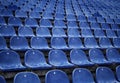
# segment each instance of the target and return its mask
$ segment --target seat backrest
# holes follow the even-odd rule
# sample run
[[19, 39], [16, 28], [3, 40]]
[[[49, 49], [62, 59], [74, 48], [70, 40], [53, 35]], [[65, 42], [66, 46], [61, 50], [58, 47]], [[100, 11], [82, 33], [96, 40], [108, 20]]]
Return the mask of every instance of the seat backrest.
[[114, 31], [112, 30], [106, 30], [107, 37], [111, 38], [116, 37], [116, 35]]
[[100, 38], [99, 41], [100, 46], [103, 47], [107, 47], [105, 48], [109, 47], [112, 47], [112, 44], [110, 40], [108, 39], [110, 38]]
[[78, 28], [77, 23], [74, 21], [68, 21], [67, 24], [68, 28]]
[[81, 35], [84, 37], [93, 37], [93, 35], [90, 29], [82, 29], [81, 31]]
[[46, 61], [44, 55], [41, 51], [37, 50], [28, 50], [27, 52], [26, 50], [24, 61], [26, 66], [27, 65], [33, 65], [36, 64], [34, 65], [38, 64], [42, 64], [46, 63]]
[[9, 17], [8, 21], [8, 25], [15, 26], [22, 26], [22, 22], [20, 18], [16, 17]]
[[97, 83], [117, 83], [113, 72], [110, 68], [106, 67], [98, 67], [96, 70], [96, 79]]
[[38, 23], [37, 23], [36, 19], [32, 18], [26, 18], [25, 21], [25, 26], [30, 27], [38, 27]]
[[14, 78], [14, 83], [34, 83], [32, 82], [37, 83], [41, 83], [40, 79], [39, 79], [38, 75], [32, 72], [19, 72], [21, 73], [17, 73]]
[[116, 48], [120, 48], [120, 38], [113, 38], [113, 43]]
[[94, 81], [93, 77], [91, 73], [88, 69], [82, 68], [77, 68], [73, 70], [72, 77], [73, 83], [94, 83]]
[[46, 19], [41, 19], [40, 22], [40, 27], [52, 27], [52, 22], [51, 24], [50, 20]]
[[52, 31], [52, 36], [55, 37], [66, 37], [65, 31], [61, 28], [53, 28]]
[[95, 31], [94, 29], [94, 33], [95, 37], [100, 37], [98, 38], [102, 37], [105, 37], [105, 32], [104, 34], [103, 30], [99, 29], [96, 29]]
[[48, 60], [50, 64], [53, 64], [62, 63], [60, 64], [68, 62], [68, 60], [66, 54], [61, 50], [52, 50], [49, 52], [48, 59]]
[[0, 54], [0, 64], [1, 62], [0, 66], [4, 66], [2, 67], [7, 66], [14, 65], [15, 66], [19, 64], [21, 64], [20, 58], [19, 54], [14, 51], [10, 50], [5, 50], [7, 51], [1, 51]]
[[34, 36], [33, 31], [31, 27], [19, 27], [18, 31], [18, 35], [21, 36], [25, 37]]
[[71, 37], [80, 37], [80, 31], [79, 33], [78, 29], [74, 28], [69, 28], [67, 31], [68, 36]]
[[116, 75], [119, 82], [120, 80], [120, 66], [119, 64], [116, 68]]
[[0, 36], [10, 37], [11, 36], [16, 36], [16, 35], [14, 27], [10, 26], [1, 26], [0, 29]]
[[51, 70], [47, 72], [45, 78], [45, 83], [70, 83], [69, 80], [69, 79], [66, 73], [60, 70]]
[[88, 23], [86, 22], [80, 22], [79, 24], [81, 29], [90, 29], [90, 27]]
[[0, 36], [0, 50], [7, 49], [7, 46], [6, 41], [4, 37]]
[[54, 26], [57, 28], [65, 28], [66, 26], [64, 21], [60, 20], [55, 20], [54, 22]]
[[2, 83], [6, 83], [6, 81], [4, 77], [0, 75], [0, 82]]

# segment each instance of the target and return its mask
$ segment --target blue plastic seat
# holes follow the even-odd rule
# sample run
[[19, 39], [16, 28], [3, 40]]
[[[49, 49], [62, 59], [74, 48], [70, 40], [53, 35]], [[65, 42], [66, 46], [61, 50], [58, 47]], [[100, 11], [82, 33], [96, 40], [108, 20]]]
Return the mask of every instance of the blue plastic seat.
[[100, 29], [95, 29], [94, 32], [95, 37], [97, 38], [106, 37], [104, 31]]
[[93, 35], [91, 29], [81, 29], [81, 36], [84, 37], [93, 37]]
[[45, 59], [44, 55], [41, 51], [35, 50], [29, 50], [25, 53], [25, 56], [24, 60], [25, 64], [28, 68], [37, 69], [48, 69], [52, 67], [51, 65], [47, 64], [46, 60]]
[[116, 68], [116, 76], [118, 81], [120, 82], [120, 66], [119, 64]]
[[52, 13], [48, 13], [46, 12], [44, 13], [42, 18], [45, 19], [53, 19]]
[[37, 23], [36, 19], [32, 18], [26, 18], [25, 21], [25, 26], [30, 27], [38, 27], [38, 23]]
[[117, 34], [120, 39], [120, 30], [117, 30]]
[[67, 23], [67, 27], [70, 28], [78, 28], [76, 21], [68, 21]]
[[55, 69], [57, 70], [51, 70], [46, 73], [45, 79], [45, 83], [70, 83], [69, 79], [66, 73], [61, 70], [59, 70]]
[[53, 28], [52, 31], [52, 36], [55, 37], [67, 37], [63, 28]]
[[117, 37], [114, 31], [112, 30], [106, 30], [106, 34], [108, 38], [113, 38]]
[[48, 46], [48, 42], [47, 42], [46, 38], [42, 37], [33, 37], [32, 36], [31, 40], [30, 44], [31, 42], [31, 47], [34, 49], [38, 49], [45, 50], [46, 49], [47, 50], [51, 48]]
[[5, 38], [1, 36], [0, 37], [0, 50], [4, 50], [8, 49]]
[[90, 29], [90, 27], [88, 23], [86, 22], [79, 22], [80, 28], [83, 29]]
[[87, 22], [87, 21], [85, 16], [78, 15], [77, 17], [78, 21], [83, 22]]
[[62, 14], [56, 13], [55, 16], [55, 20], [65, 20], [64, 14]]
[[14, 78], [14, 83], [34, 83], [32, 82], [37, 83], [41, 83], [41, 81], [38, 76], [38, 75], [32, 72], [19, 72], [21, 73], [17, 73]]
[[68, 49], [68, 47], [64, 38], [60, 37], [52, 37], [51, 40], [51, 47], [55, 49]]
[[49, 29], [45, 27], [38, 27], [36, 30], [36, 36], [41, 37], [51, 37], [51, 35]]
[[57, 28], [66, 28], [65, 22], [61, 20], [55, 20], [54, 23], [54, 27]]
[[109, 61], [116, 63], [120, 63], [120, 54], [118, 50], [114, 48], [110, 48], [106, 50], [106, 56]]
[[113, 43], [115, 48], [120, 48], [120, 38], [113, 38]]
[[93, 24], [95, 22], [96, 24], [96, 20], [95, 17], [87, 17], [88, 22], [92, 22]]
[[38, 12], [29, 12], [29, 17], [32, 18], [41, 18], [40, 13]]
[[4, 50], [6, 51], [1, 51], [0, 54], [0, 64], [1, 62], [0, 66], [0, 70], [5, 71], [11, 71], [20, 70], [24, 70], [25, 68], [21, 63], [19, 54], [14, 51], [10, 50]]
[[34, 36], [34, 35], [33, 31], [31, 27], [19, 27], [18, 32], [18, 36], [26, 37], [30, 37]]
[[99, 47], [95, 38], [91, 37], [86, 37], [84, 40], [84, 44], [86, 48], [99, 48]]
[[116, 24], [111, 24], [112, 31], [113, 30], [119, 30], [120, 27]]
[[104, 30], [109, 30], [110, 28], [110, 26], [106, 23], [101, 23], [101, 28]]
[[114, 19], [115, 24], [120, 24], [120, 19], [118, 18], [119, 19]]
[[16, 36], [15, 30], [14, 27], [10, 26], [1, 26], [0, 29], [0, 36], [8, 37], [15, 36]]
[[23, 25], [21, 19], [16, 17], [9, 17], [8, 21], [8, 25], [15, 26], [22, 26]]
[[76, 21], [76, 19], [74, 15], [70, 14], [69, 13], [66, 17], [67, 21]]
[[13, 14], [12, 10], [6, 9], [4, 9], [0, 11], [0, 16], [8, 17], [13, 16]]
[[70, 61], [74, 64], [80, 66], [91, 66], [95, 64], [88, 60], [88, 59], [84, 51], [79, 49], [73, 49], [72, 51], [71, 49], [70, 56]]
[[27, 12], [26, 11], [16, 10], [15, 13], [15, 17], [27, 18], [28, 16], [27, 17]]
[[14, 50], [27, 50], [31, 48], [29, 47], [27, 39], [25, 37], [13, 36], [15, 37], [11, 37], [10, 40], [10, 48]]
[[92, 62], [97, 64], [100, 65], [113, 63], [105, 59], [105, 57], [103, 53], [100, 49], [95, 49], [97, 48], [93, 49], [90, 49], [89, 52], [89, 57]]
[[80, 34], [79, 30], [75, 28], [69, 28], [67, 31], [68, 37], [81, 37]]
[[87, 69], [85, 68], [77, 68], [73, 70], [72, 75], [72, 83], [95, 83], [94, 79], [91, 72]]
[[41, 19], [40, 22], [40, 27], [50, 27], [48, 28], [53, 27], [52, 24], [49, 19]]
[[0, 25], [6, 25], [5, 19], [2, 17], [0, 17]]
[[2, 83], [6, 83], [6, 81], [4, 77], [0, 75], [0, 82]]
[[118, 83], [118, 82], [115, 77], [113, 72], [110, 68], [106, 67], [98, 67], [96, 70], [96, 79], [97, 83]]
[[49, 52], [48, 59], [49, 64], [50, 64], [58, 68], [67, 68], [75, 66], [69, 62], [68, 63], [67, 55], [61, 50], [52, 50]]
[[109, 38], [100, 38], [99, 40], [99, 44], [101, 48], [108, 48], [113, 47], [111, 41], [110, 42]]
[[113, 19], [109, 18], [105, 18], [106, 22], [106, 23], [113, 24], [114, 24], [114, 23]]
[[94, 30], [98, 29], [101, 29], [99, 24], [97, 23], [92, 23], [94, 22], [90, 23], [91, 30], [92, 29], [96, 29]]
[[78, 37], [70, 37], [68, 40], [68, 42], [69, 48], [74, 49], [84, 48], [84, 47], [80, 38]]
[[97, 17], [97, 22], [100, 23], [105, 23], [105, 19], [101, 17]]
[[33, 8], [33, 12], [42, 12], [42, 8], [41, 7], [37, 7], [37, 6]]

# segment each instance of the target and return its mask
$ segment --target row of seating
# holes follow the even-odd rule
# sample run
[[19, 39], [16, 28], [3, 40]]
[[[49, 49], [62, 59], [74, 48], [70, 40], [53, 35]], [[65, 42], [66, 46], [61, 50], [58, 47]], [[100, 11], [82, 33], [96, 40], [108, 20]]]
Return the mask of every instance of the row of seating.
[[[91, 72], [89, 72], [91, 71], [85, 68], [75, 68], [72, 73], [72, 83], [120, 83], [120, 66], [117, 66], [116, 69], [116, 76], [110, 68], [106, 67], [98, 67], [96, 70], [95, 79], [93, 76]], [[70, 83], [70, 80], [66, 72], [65, 72], [61, 70], [56, 69], [54, 70], [50, 70], [46, 73], [45, 78], [45, 83]], [[14, 83], [33, 83], [33, 80], [36, 83], [42, 83], [40, 77], [39, 79], [38, 75], [32, 72], [20, 72], [16, 74], [14, 78]], [[0, 76], [0, 79], [1, 83], [6, 83], [6, 82], [3, 76]]]
[[38, 37], [92, 37], [99, 38], [103, 37], [114, 38], [120, 37], [120, 32], [119, 28], [115, 30], [110, 30], [112, 29], [107, 30], [97, 29], [91, 30], [93, 29], [86, 29], [88, 28], [84, 29], [70, 28], [66, 30], [62, 28], [55, 28], [49, 29], [51, 28], [42, 27], [36, 28], [36, 29], [34, 32], [32, 28], [28, 27], [19, 27], [17, 32], [14, 28], [15, 27], [9, 26], [1, 26], [0, 29], [0, 36], [6, 37], [17, 36], [18, 33], [18, 36], [29, 37], [37, 36]]
[[[65, 52], [61, 50], [50, 50], [48, 55], [48, 59], [46, 58], [45, 60], [45, 54], [44, 56], [43, 52], [36, 50], [29, 50], [25, 52], [24, 57], [24, 67], [22, 63], [21, 64], [20, 55], [16, 52], [11, 50], [1, 51], [0, 52], [0, 70], [5, 71], [15, 71], [29, 69], [44, 69], [42, 70], [46, 69], [55, 68], [53, 67], [58, 68], [69, 68], [78, 66], [82, 67], [87, 66], [93, 66], [97, 64], [98, 65], [107, 65], [120, 63], [120, 54], [118, 50], [113, 48], [110, 48], [106, 50], [106, 55], [104, 55], [102, 51], [99, 49], [91, 49], [89, 50], [89, 54], [87, 55], [83, 50], [77, 49], [71, 50], [68, 57], [70, 58], [70, 61], [69, 61]], [[47, 60], [48, 62], [48, 63], [46, 62]]]
[[15, 37], [11, 37], [9, 43], [10, 41], [9, 47], [10, 47], [9, 49], [6, 43], [6, 41], [4, 37], [0, 37], [0, 50], [10, 49], [17, 50], [21, 50], [25, 51], [23, 50], [34, 49], [39, 49], [43, 50], [47, 49], [45, 50], [49, 49], [47, 50], [52, 49], [67, 49], [65, 50], [74, 49], [76, 48], [77, 49], [81, 48], [82, 49], [97, 48], [102, 48], [100, 49], [109, 48], [120, 48], [120, 38], [113, 38], [112, 43], [111, 42], [109, 38], [99, 38], [99, 44], [98, 44], [96, 39], [93, 37], [88, 37], [84, 38], [84, 42], [81, 41], [82, 38], [76, 37], [72, 37], [68, 38], [68, 42], [66, 42], [64, 38], [60, 37], [53, 37], [47, 41], [47, 39], [43, 37], [32, 37], [30, 41], [30, 47], [27, 40], [25, 37], [13, 36]]

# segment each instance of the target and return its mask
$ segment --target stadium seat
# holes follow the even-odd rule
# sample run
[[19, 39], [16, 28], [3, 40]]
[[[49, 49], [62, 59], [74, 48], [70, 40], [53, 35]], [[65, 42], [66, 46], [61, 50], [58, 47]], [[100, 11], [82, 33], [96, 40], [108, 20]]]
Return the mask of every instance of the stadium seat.
[[21, 19], [16, 17], [9, 17], [8, 21], [8, 25], [13, 26], [22, 26], [23, 25]]
[[13, 50], [21, 50], [22, 51], [23, 50], [27, 50], [31, 48], [29, 47], [27, 39], [25, 37], [15, 36], [13, 37], [11, 37], [10, 40], [10, 48]]
[[[96, 23], [96, 21], [95, 17], [87, 17], [88, 22]], [[97, 26], [97, 28], [98, 28], [98, 27]]]
[[38, 75], [32, 72], [20, 72], [16, 74], [14, 78], [14, 83], [34, 83], [32, 82], [37, 83], [41, 83], [41, 81], [38, 76]]
[[13, 15], [13, 14], [12, 10], [6, 9], [2, 9], [0, 12], [0, 16], [8, 17], [12, 17]]
[[48, 62], [52, 65], [58, 68], [67, 68], [75, 66], [69, 62], [68, 61], [66, 54], [61, 50], [51, 50], [49, 53], [48, 58]]
[[67, 22], [68, 21], [76, 21], [76, 19], [74, 15], [70, 14], [66, 15]]
[[48, 50], [51, 48], [48, 46], [48, 43], [46, 39], [47, 38], [41, 37], [32, 37], [30, 42], [31, 46], [31, 48], [35, 49]]
[[97, 48], [93, 49], [95, 48], [89, 50], [89, 55], [90, 61], [91, 61], [96, 64], [101, 65], [108, 64], [110, 64], [113, 63], [105, 59], [105, 57], [103, 53], [100, 49], [95, 49]]
[[0, 75], [0, 82], [2, 83], [6, 83], [6, 81], [4, 77]]
[[39, 12], [29, 12], [29, 17], [32, 18], [40, 19], [41, 17]]
[[57, 70], [51, 70], [46, 73], [45, 79], [45, 83], [70, 83], [69, 79], [66, 73], [61, 70], [59, 70], [55, 69]]
[[87, 22], [86, 17], [84, 16], [78, 15], [80, 16], [77, 16], [78, 21], [83, 22]]
[[50, 30], [48, 28], [44, 27], [38, 27], [36, 30], [36, 36], [41, 37], [51, 37]]
[[73, 70], [72, 75], [72, 83], [95, 83], [94, 79], [91, 72], [87, 69], [83, 68], [77, 68]]
[[108, 38], [116, 38], [117, 37], [114, 31], [112, 30], [106, 30], [106, 34]]
[[0, 54], [0, 64], [1, 62], [0, 66], [0, 70], [5, 71], [14, 71], [17, 70], [15, 71], [20, 70], [24, 70], [25, 68], [21, 63], [19, 54], [14, 51], [10, 50], [4, 50], [6, 51], [1, 51]]
[[113, 30], [119, 30], [119, 26], [116, 24], [111, 24], [112, 31]]
[[110, 42], [109, 38], [99, 38], [99, 44], [101, 48], [108, 48], [113, 47], [111, 41]]
[[114, 48], [108, 48], [106, 51], [106, 56], [108, 60], [114, 63], [120, 63], [120, 54], [118, 50]]
[[68, 49], [68, 47], [64, 38], [60, 37], [52, 37], [51, 40], [51, 47], [55, 49]]
[[120, 19], [118, 18], [119, 19], [114, 19], [115, 24], [120, 24]]
[[90, 61], [88, 59], [84, 51], [83, 51], [79, 49], [73, 49], [72, 51], [71, 49], [70, 56], [70, 61], [74, 64], [80, 66], [93, 66], [95, 64]]
[[106, 23], [113, 24], [114, 24], [114, 23], [113, 19], [109, 18], [105, 18], [106, 22]]
[[52, 31], [52, 36], [55, 37], [67, 37], [63, 28], [53, 28]]
[[113, 38], [113, 43], [115, 48], [120, 48], [120, 38]]
[[86, 37], [84, 40], [84, 44], [86, 48], [99, 48], [99, 47], [95, 38], [91, 37]]
[[100, 29], [95, 29], [94, 32], [95, 37], [97, 38], [106, 37], [104, 31]]
[[93, 37], [93, 35], [91, 29], [81, 29], [81, 36], [84, 37]]
[[105, 19], [101, 17], [97, 17], [97, 22], [100, 23], [105, 23]]
[[90, 25], [91, 29], [95, 29], [96, 30], [97, 29], [101, 29], [99, 24], [97, 23], [92, 22], [91, 24], [90, 22]]
[[110, 28], [110, 26], [106, 23], [101, 23], [101, 28], [104, 30], [109, 30]]
[[120, 66], [119, 64], [116, 68], [116, 76], [118, 81], [120, 82]]
[[25, 26], [28, 27], [38, 27], [38, 24], [36, 19], [32, 18], [26, 18], [25, 21]]
[[7, 25], [4, 18], [2, 17], [0, 17], [0, 25]]
[[46, 13], [46, 12], [42, 15], [43, 17], [41, 18], [46, 19], [53, 19], [52, 13]]
[[113, 72], [110, 68], [106, 67], [98, 67], [96, 70], [96, 79], [97, 83], [118, 83], [115, 77]]
[[4, 50], [8, 49], [5, 38], [1, 36], [0, 37], [0, 50]]
[[35, 50], [29, 50], [25, 53], [25, 56], [24, 60], [25, 64], [28, 68], [37, 69], [48, 69], [52, 67], [51, 65], [47, 64], [46, 60], [45, 59], [44, 55], [41, 51]]
[[73, 49], [77, 49], [84, 48], [84, 47], [80, 38], [78, 37], [70, 37], [69, 39], [68, 37], [68, 42], [69, 48]]
[[79, 22], [80, 29], [90, 29], [90, 27], [88, 23], [86, 22]]
[[65, 20], [64, 14], [62, 14], [56, 13], [55, 16], [55, 20]]
[[120, 30], [117, 30], [117, 34], [120, 39]]
[[18, 36], [26, 37], [30, 37], [34, 36], [34, 35], [33, 31], [31, 27], [19, 27], [18, 32]]
[[68, 38], [69, 37], [81, 37], [80, 34], [79, 30], [75, 28], [71, 28], [67, 29]]
[[77, 21], [68, 21], [67, 23], [67, 27], [70, 28], [78, 28], [78, 26], [76, 22]]
[[64, 21], [62, 20], [55, 20], [54, 23], [54, 27], [57, 28], [67, 28]]
[[16, 36], [16, 33], [14, 27], [10, 26], [1, 26], [0, 29], [0, 36], [8, 37], [15, 36]]
[[50, 27], [48, 28], [52, 27], [52, 24], [49, 19], [41, 19], [40, 22], [40, 27]]
[[15, 17], [25, 18], [29, 17], [27, 15], [27, 12], [26, 11], [16, 10], [15, 13]]

